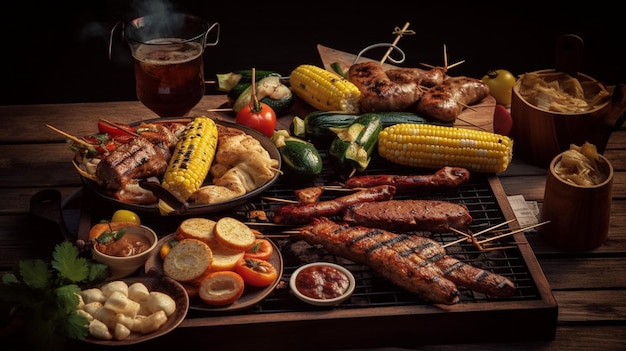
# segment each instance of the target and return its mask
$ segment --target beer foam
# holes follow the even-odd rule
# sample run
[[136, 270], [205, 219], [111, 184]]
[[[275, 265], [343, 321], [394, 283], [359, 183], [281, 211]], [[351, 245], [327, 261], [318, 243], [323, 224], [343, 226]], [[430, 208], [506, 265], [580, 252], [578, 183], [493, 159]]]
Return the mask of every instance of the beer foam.
[[152, 40], [138, 46], [134, 53], [134, 57], [139, 61], [150, 64], [161, 65], [178, 64], [191, 61], [202, 55], [203, 47], [199, 43], [185, 42], [180, 39], [172, 38], [161, 38]]

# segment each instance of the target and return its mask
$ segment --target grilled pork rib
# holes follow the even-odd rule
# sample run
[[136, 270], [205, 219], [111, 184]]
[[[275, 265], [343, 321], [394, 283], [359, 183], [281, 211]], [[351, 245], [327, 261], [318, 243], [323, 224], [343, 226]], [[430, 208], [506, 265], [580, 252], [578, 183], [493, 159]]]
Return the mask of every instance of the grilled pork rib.
[[427, 175], [372, 175], [354, 176], [346, 180], [345, 185], [346, 188], [352, 188], [369, 187], [381, 185], [394, 185], [398, 191], [429, 190], [441, 188], [454, 188], [469, 181], [470, 175], [469, 171], [464, 168], [447, 166], [442, 168], [433, 174]]
[[101, 180], [106, 188], [112, 190], [118, 190], [124, 188], [131, 179], [162, 175], [165, 171], [167, 167], [170, 155], [168, 147], [161, 144], [155, 144], [143, 137], [135, 137], [128, 142], [119, 146], [100, 161], [96, 169], [96, 177]]
[[397, 285], [431, 302], [445, 304], [453, 304], [459, 301], [457, 284], [479, 292], [503, 297], [512, 295], [516, 287], [511, 281], [501, 276], [464, 263], [446, 254], [445, 249], [434, 240], [418, 236], [398, 234], [380, 229], [373, 229], [361, 226], [351, 227], [345, 223], [335, 223], [325, 217], [299, 229], [300, 236], [310, 244], [323, 246], [329, 253], [349, 259], [355, 262], [367, 265], [383, 277]]
[[396, 191], [395, 187], [388, 185], [382, 185], [369, 188], [344, 196], [336, 198], [333, 200], [322, 201], [311, 203], [295, 203], [282, 206], [275, 209], [273, 219], [275, 223], [301, 224], [310, 223], [313, 218], [328, 217], [338, 215], [347, 207], [354, 204], [365, 202], [379, 201], [388, 200], [392, 198]]
[[445, 201], [429, 200], [386, 200], [388, 201], [373, 202], [356, 204], [348, 207], [343, 211], [343, 220], [352, 225], [358, 225], [375, 228], [384, 228], [388, 230], [403, 231], [428, 231], [432, 233], [437, 233], [449, 231], [451, 227], [457, 229], [464, 229], [472, 223], [472, 218], [466, 206]]

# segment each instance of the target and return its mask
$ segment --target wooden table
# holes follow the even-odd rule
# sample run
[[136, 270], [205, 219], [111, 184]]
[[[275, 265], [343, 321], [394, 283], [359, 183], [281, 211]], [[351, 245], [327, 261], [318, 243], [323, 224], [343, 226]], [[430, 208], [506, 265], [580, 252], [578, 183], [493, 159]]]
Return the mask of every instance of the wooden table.
[[[626, 129], [622, 129], [613, 133], [604, 155], [613, 163], [615, 170], [612, 211], [609, 238], [600, 248], [589, 252], [562, 252], [547, 245], [536, 235], [526, 235], [549, 283], [558, 305], [558, 323], [554, 340], [540, 341], [467, 344], [446, 344], [426, 345], [416, 339], [410, 349], [437, 351], [458, 349], [477, 350], [626, 350]], [[3, 200], [0, 204], [0, 269], [6, 272], [17, 259], [28, 257], [38, 257], [45, 254], [36, 248], [45, 240], [46, 233], [33, 231], [33, 224], [29, 220], [29, 202], [32, 195], [43, 189], [51, 188], [59, 190], [66, 201], [82, 187], [81, 180], [69, 161], [71, 154], [61, 136], [44, 126], [50, 124], [75, 135], [85, 135], [93, 132], [98, 118], [102, 117], [119, 122], [129, 122], [156, 117], [138, 102], [87, 103], [52, 105], [0, 106], [0, 119], [3, 123], [0, 133], [0, 185]], [[506, 195], [523, 195], [526, 200], [542, 202], [546, 170], [528, 165], [515, 159], [507, 171], [498, 176]], [[219, 107], [226, 99], [222, 96], [206, 96], [193, 111], [192, 115], [207, 114], [206, 109]], [[148, 343], [133, 345], [135, 349], [179, 342], [165, 336]], [[73, 349], [93, 349], [98, 347], [75, 342]], [[279, 129], [289, 124], [291, 117], [279, 118]], [[276, 343], [287, 336], [276, 329]], [[488, 334], [498, 334], [497, 330], [483, 330]], [[399, 346], [390, 341], [389, 350]], [[312, 332], [303, 332], [302, 336], [311, 337]], [[450, 330], [449, 333], [463, 333], [463, 330]], [[206, 347], [212, 347], [208, 338]], [[238, 335], [232, 337], [241, 338], [246, 336]]]

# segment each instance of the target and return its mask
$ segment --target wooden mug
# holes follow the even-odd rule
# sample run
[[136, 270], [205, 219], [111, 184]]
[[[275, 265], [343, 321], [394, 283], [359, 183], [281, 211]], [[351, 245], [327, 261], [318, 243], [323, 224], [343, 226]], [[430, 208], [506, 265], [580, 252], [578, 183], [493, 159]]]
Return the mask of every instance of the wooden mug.
[[540, 227], [538, 231], [545, 240], [556, 248], [569, 251], [586, 251], [595, 249], [603, 244], [608, 235], [612, 197], [612, 187], [614, 175], [613, 166], [604, 156], [600, 156], [607, 175], [606, 179], [601, 183], [593, 186], [580, 186], [561, 178], [555, 171], [555, 165], [561, 160], [562, 152], [554, 157], [549, 166], [544, 193], [544, 198], [541, 213], [541, 221], [551, 221]]

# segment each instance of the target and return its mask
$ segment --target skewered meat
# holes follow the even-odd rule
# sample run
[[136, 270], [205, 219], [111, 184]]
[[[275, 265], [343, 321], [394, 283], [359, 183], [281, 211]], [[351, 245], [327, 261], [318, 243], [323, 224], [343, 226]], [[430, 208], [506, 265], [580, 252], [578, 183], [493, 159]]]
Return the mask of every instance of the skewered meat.
[[303, 224], [308, 223], [315, 218], [319, 218], [324, 216], [328, 217], [338, 215], [348, 206], [359, 203], [366, 202], [389, 200], [392, 198], [396, 191], [395, 187], [387, 185], [383, 185], [365, 189], [348, 195], [336, 198], [333, 200], [322, 201], [313, 203], [297, 203], [284, 205], [275, 209], [273, 218], [274, 223], [293, 224]]
[[472, 218], [466, 206], [445, 201], [429, 200], [389, 200], [385, 201], [355, 204], [344, 209], [343, 220], [352, 225], [360, 225], [368, 227], [400, 231], [428, 231], [432, 233], [436, 233], [449, 231], [451, 227], [457, 229], [464, 229], [472, 223]]
[[361, 226], [351, 227], [345, 223], [337, 223], [323, 218], [318, 220], [314, 220], [312, 224], [299, 229], [300, 236], [310, 244], [322, 246], [328, 252], [371, 267], [374, 271], [397, 285], [433, 303], [453, 304], [459, 301], [457, 284], [482, 293], [503, 297], [513, 295], [516, 286], [507, 278], [467, 264], [447, 255], [444, 248], [434, 240], [418, 236], [398, 234], [380, 229], [373, 229]]
[[361, 112], [389, 111], [400, 111], [406, 109], [415, 103], [422, 95], [422, 91], [419, 87], [419, 82], [396, 83], [390, 80], [380, 63], [368, 61], [352, 65], [349, 70], [349, 81], [356, 85], [362, 93], [359, 102]]
[[417, 105], [417, 112], [431, 117], [444, 122], [453, 122], [466, 106], [476, 103], [480, 101], [489, 95], [489, 88], [485, 83], [478, 79], [467, 77], [449, 77], [443, 83], [432, 88], [424, 93]]
[[437, 67], [427, 70], [416, 68], [403, 67], [399, 68], [395, 68], [385, 71], [390, 80], [396, 83], [403, 84], [413, 82], [426, 87], [432, 87], [441, 84], [446, 77], [446, 72], [444, 68]]
[[96, 169], [96, 177], [104, 183], [105, 188], [116, 191], [123, 188], [132, 179], [144, 178], [162, 175], [166, 170], [170, 156], [169, 149], [161, 144], [154, 144], [147, 139], [142, 137], [135, 137], [128, 142], [120, 145], [114, 150], [100, 161]]
[[427, 190], [442, 188], [454, 188], [469, 181], [470, 173], [467, 169], [458, 167], [444, 167], [433, 174], [429, 175], [372, 175], [354, 176], [348, 179], [345, 183], [345, 188], [352, 188], [369, 187], [386, 184], [395, 186], [398, 191]]
[[294, 190], [294, 193], [301, 203], [310, 203], [317, 202], [319, 198], [324, 191], [324, 187], [306, 187], [308, 188], [298, 189]]

